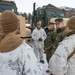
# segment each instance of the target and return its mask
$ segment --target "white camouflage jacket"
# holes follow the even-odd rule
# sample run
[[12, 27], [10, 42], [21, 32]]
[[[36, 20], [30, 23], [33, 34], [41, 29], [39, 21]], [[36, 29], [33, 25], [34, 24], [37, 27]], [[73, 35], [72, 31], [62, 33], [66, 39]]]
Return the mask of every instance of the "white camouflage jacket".
[[[45, 31], [43, 31], [45, 30], [41, 28], [39, 31], [37, 28], [35, 28], [32, 33], [32, 38], [34, 41], [34, 47], [39, 48], [43, 48], [44, 46], [44, 40], [45, 40], [47, 36]], [[37, 40], [40, 38], [42, 38], [43, 41], [41, 42]]]
[[75, 48], [75, 34], [72, 35], [66, 38], [61, 42], [56, 50], [56, 51], [51, 58], [49, 64], [50, 72], [54, 75], [75, 75], [75, 54], [71, 57], [72, 58], [67, 61], [67, 57], [72, 53]]
[[37, 60], [32, 48], [23, 41], [23, 42], [19, 47], [12, 51], [5, 53], [0, 53], [0, 75], [42, 75], [42, 71], [40, 65]]

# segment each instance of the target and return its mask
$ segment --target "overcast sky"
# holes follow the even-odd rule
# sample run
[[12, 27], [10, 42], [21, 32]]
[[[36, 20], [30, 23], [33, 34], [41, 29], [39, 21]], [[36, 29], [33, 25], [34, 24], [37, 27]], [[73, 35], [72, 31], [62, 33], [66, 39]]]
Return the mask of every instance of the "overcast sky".
[[25, 12], [30, 13], [28, 12], [32, 13], [33, 7], [33, 3], [36, 2], [36, 8], [39, 7], [44, 6], [42, 5], [52, 4], [58, 7], [62, 6], [66, 6], [75, 8], [75, 0], [14, 0], [17, 5], [19, 13], [20, 12]]

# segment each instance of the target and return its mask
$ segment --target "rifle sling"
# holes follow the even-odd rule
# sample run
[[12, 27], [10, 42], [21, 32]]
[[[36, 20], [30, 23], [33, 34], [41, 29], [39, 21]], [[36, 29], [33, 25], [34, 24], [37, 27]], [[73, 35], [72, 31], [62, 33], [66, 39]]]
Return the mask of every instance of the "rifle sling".
[[75, 54], [75, 50], [73, 50], [73, 52], [68, 56], [67, 60], [68, 60]]

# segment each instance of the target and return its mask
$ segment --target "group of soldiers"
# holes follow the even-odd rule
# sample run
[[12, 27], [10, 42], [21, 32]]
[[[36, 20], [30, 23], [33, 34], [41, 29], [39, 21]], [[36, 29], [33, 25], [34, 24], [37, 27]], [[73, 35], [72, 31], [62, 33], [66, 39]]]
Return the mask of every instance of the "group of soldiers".
[[[34, 51], [37, 57], [39, 57], [37, 56], [38, 55], [38, 52], [37, 51], [39, 51], [39, 50], [36, 50], [40, 48], [40, 51], [42, 51], [41, 53], [43, 52], [43, 50], [45, 50], [44, 53], [46, 53], [47, 60], [49, 62], [49, 60], [52, 55], [57, 47], [59, 42], [61, 42], [66, 37], [67, 31], [66, 31], [66, 26], [64, 26], [63, 19], [62, 18], [57, 18], [57, 19], [55, 19], [55, 23], [54, 22], [49, 22], [48, 26], [43, 29], [41, 26], [41, 22], [38, 22], [36, 28], [33, 30], [33, 32], [32, 32], [32, 39], [34, 40], [34, 47], [35, 48]], [[40, 46], [42, 46], [41, 48]], [[55, 28], [55, 27], [57, 27]], [[42, 55], [42, 54], [41, 55]], [[42, 57], [43, 57], [43, 56]]]
[[34, 52], [38, 58], [38, 53], [40, 53], [40, 62], [43, 63], [44, 63], [43, 56], [43, 51], [46, 55], [46, 58], [49, 65], [49, 70], [46, 70], [47, 73], [51, 73], [51, 75], [72, 75], [70, 74], [74, 75], [75, 73], [75, 66], [74, 68], [75, 64], [75, 54], [74, 56], [75, 52], [75, 41], [74, 43], [75, 39], [75, 16], [74, 16], [70, 18], [67, 23], [65, 27], [64, 22], [65, 21], [61, 18], [57, 18], [56, 17], [55, 22], [49, 21], [51, 22], [49, 22], [47, 27], [43, 29], [41, 26], [41, 23], [39, 22], [38, 21], [37, 26], [33, 31], [32, 35], [32, 39], [33, 39], [35, 43], [34, 44]]
[[[49, 32], [46, 31], [47, 29], [47, 28], [44, 30], [47, 32], [47, 37], [45, 41], [45, 49], [44, 47], [45, 51], [48, 64], [49, 62], [49, 61], [55, 51], [58, 46], [59, 42], [60, 42], [65, 38], [67, 33], [66, 26], [64, 26], [64, 23], [62, 18], [57, 18], [56, 20], [55, 18], [55, 23], [51, 22], [49, 23], [48, 28]], [[49, 70], [45, 71], [48, 73], [49, 73]], [[56, 29], [54, 28], [56, 25]]]
[[[20, 22], [16, 14], [8, 10], [7, 10], [3, 12], [2, 13], [0, 17], [0, 25], [2, 30], [2, 34], [0, 34], [0, 75], [12, 75], [10, 74], [17, 75], [42, 75], [42, 68], [40, 63], [46, 63], [44, 62], [43, 53], [47, 54], [46, 55], [47, 61], [49, 65], [49, 70], [45, 71], [52, 74], [50, 75], [75, 75], [75, 16], [71, 17], [68, 21], [66, 26], [64, 26], [63, 20], [64, 19], [60, 18], [55, 19], [55, 22], [50, 21], [48, 25], [48, 27], [43, 29], [40, 22], [38, 22], [36, 28], [33, 30], [32, 35], [33, 42], [32, 43], [33, 47], [29, 46], [27, 42], [16, 35], [16, 33], [19, 25], [20, 25], [19, 21]], [[39, 61], [40, 59], [40, 62]]]
[[[49, 60], [52, 55], [56, 49], [59, 43], [60, 42], [65, 38], [67, 33], [66, 28], [66, 26], [64, 26], [63, 19], [57, 18], [59, 19], [55, 19], [56, 30], [54, 27], [54, 23], [50, 22], [48, 26], [49, 27], [51, 27], [52, 25], [52, 27], [47, 34], [47, 37], [45, 41], [45, 53], [47, 53], [47, 60], [49, 63]], [[49, 29], [49, 28], [48, 27], [48, 29]], [[46, 30], [46, 29], [45, 28], [45, 30]]]
[[[55, 51], [59, 43], [60, 42], [65, 38], [67, 33], [66, 26], [65, 26], [62, 18], [58, 18], [54, 20], [56, 21], [54, 22], [49, 22], [47, 27], [44, 28], [44, 30], [41, 26], [41, 24], [42, 23], [38, 22], [36, 27], [33, 31], [32, 34], [32, 38], [34, 42], [33, 41], [34, 47], [34, 52], [38, 59], [38, 55], [39, 53], [40, 61], [40, 62], [44, 63], [43, 54], [44, 52], [46, 55], [46, 57], [48, 64], [51, 57]], [[49, 70], [45, 71], [48, 73], [49, 73]]]

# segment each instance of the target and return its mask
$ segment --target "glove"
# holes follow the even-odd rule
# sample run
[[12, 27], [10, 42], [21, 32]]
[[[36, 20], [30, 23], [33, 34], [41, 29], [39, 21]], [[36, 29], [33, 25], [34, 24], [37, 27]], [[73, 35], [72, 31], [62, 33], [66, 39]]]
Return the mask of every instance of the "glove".
[[39, 38], [39, 41], [42, 41], [42, 38]]
[[28, 39], [27, 42], [28, 43], [32, 42], [32, 39]]
[[48, 48], [44, 48], [45, 52], [43, 53], [47, 54], [49, 50]]

